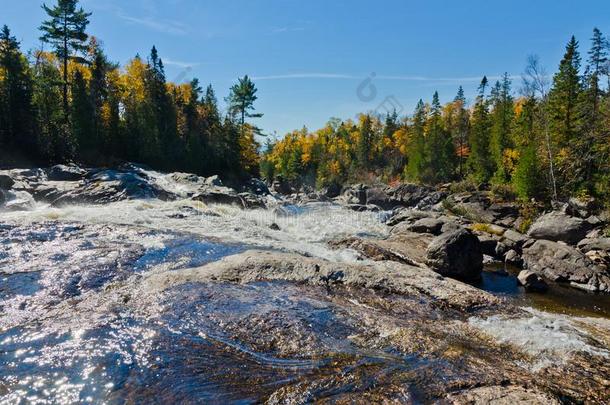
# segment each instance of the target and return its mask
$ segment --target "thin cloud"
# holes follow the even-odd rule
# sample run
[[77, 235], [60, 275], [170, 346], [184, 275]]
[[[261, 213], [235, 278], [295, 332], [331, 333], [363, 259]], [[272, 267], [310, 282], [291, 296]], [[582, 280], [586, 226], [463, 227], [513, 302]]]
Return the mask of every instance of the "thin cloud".
[[295, 74], [285, 74], [277, 75], [259, 76], [253, 77], [253, 80], [278, 80], [301, 79], [358, 79], [362, 77], [357, 76], [341, 74], [327, 73], [297, 73]]
[[[370, 77], [374, 80], [395, 81], [429, 82], [448, 83], [479, 82], [484, 75], [479, 76], [457, 77], [435, 77], [408, 75], [360, 75], [333, 73], [296, 73], [294, 74], [284, 74], [253, 77], [256, 80], [288, 80], [292, 79], [296, 80], [303, 79], [329, 79], [352, 80], [362, 80]], [[502, 80], [502, 76], [487, 76], [489, 81]], [[512, 80], [519, 79], [519, 76], [508, 76]]]
[[292, 32], [300, 32], [305, 31], [305, 27], [277, 27], [279, 28], [274, 28], [271, 30], [271, 34], [278, 34]]
[[167, 58], [163, 58], [163, 63], [167, 66], [174, 66], [182, 68], [196, 67], [197, 66], [201, 63], [180, 61]]
[[143, 18], [132, 16], [125, 14], [122, 10], [117, 12], [117, 16], [122, 19], [128, 22], [144, 26], [153, 30], [169, 34], [178, 35], [186, 35], [188, 31], [187, 27], [183, 24], [179, 22], [175, 21], [167, 20], [158, 20], [151, 17], [147, 17]]

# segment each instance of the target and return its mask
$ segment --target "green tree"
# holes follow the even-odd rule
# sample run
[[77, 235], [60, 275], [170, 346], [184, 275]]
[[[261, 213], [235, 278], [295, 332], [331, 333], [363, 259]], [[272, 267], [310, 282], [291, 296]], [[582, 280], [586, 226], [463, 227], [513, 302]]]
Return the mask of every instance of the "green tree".
[[460, 179], [462, 179], [464, 174], [464, 165], [469, 147], [468, 142], [468, 138], [470, 122], [470, 118], [468, 110], [466, 108], [466, 101], [463, 88], [459, 86], [458, 92], [454, 100], [455, 108], [456, 106], [455, 121], [452, 127], [452, 135], [456, 148], [458, 163], [458, 174]]
[[257, 89], [251, 80], [247, 75], [242, 78], [238, 79], [238, 83], [231, 87], [229, 96], [227, 100], [229, 104], [229, 112], [234, 116], [238, 116], [241, 130], [243, 131], [246, 123], [246, 118], [259, 118], [263, 116], [261, 113], [252, 113], [249, 111], [255, 111], [254, 103], [258, 98], [256, 95]]
[[452, 180], [454, 172], [455, 151], [453, 147], [453, 143], [449, 134], [444, 127], [441, 114], [441, 107], [438, 92], [434, 92], [429, 117], [426, 127], [426, 174], [424, 178], [427, 182], [436, 183]]
[[94, 108], [89, 97], [89, 91], [88, 86], [80, 70], [76, 70], [71, 84], [72, 90], [72, 118], [71, 122], [72, 130], [76, 143], [76, 152], [81, 159], [89, 163], [97, 163], [95, 161], [100, 152], [93, 136], [94, 116]]
[[362, 118], [360, 127], [358, 129], [357, 156], [359, 168], [368, 169], [370, 165], [372, 149], [373, 145], [373, 133], [371, 115], [366, 114]]
[[502, 184], [509, 180], [509, 173], [505, 166], [504, 155], [505, 150], [511, 146], [511, 134], [514, 118], [514, 101], [511, 92], [511, 81], [507, 73], [505, 73], [500, 84], [499, 80], [492, 91], [492, 98], [493, 110], [491, 118], [492, 123], [491, 128], [490, 150], [493, 161], [494, 169], [494, 182]]
[[471, 150], [468, 160], [468, 164], [469, 170], [475, 180], [479, 182], [486, 182], [490, 179], [493, 168], [493, 163], [490, 157], [489, 149], [490, 143], [490, 133], [491, 125], [489, 115], [488, 101], [485, 94], [488, 83], [487, 77], [483, 77], [479, 87], [479, 92], [474, 107], [471, 124], [470, 139]]
[[76, 54], [85, 52], [87, 50], [86, 43], [88, 36], [85, 31], [89, 22], [88, 18], [91, 14], [84, 11], [82, 7], [77, 9], [78, 0], [58, 0], [57, 4], [53, 7], [49, 7], [44, 3], [42, 7], [50, 19], [43, 22], [39, 29], [44, 33], [40, 38], [43, 42], [49, 43], [54, 47], [56, 54], [63, 63], [63, 90], [62, 94], [63, 98], [63, 108], [66, 121], [68, 120], [69, 107], [68, 90], [69, 85], [68, 78], [68, 64], [69, 60], [83, 61], [83, 59]]
[[33, 85], [27, 60], [19, 49], [19, 43], [11, 34], [9, 28], [5, 25], [0, 32], [0, 146], [4, 144], [13, 148], [21, 146], [24, 152], [30, 152], [37, 149], [32, 126], [33, 117], [32, 104], [32, 97]]
[[425, 128], [427, 117], [426, 108], [423, 101], [420, 99], [417, 104], [412, 119], [412, 123], [409, 129], [409, 137], [407, 153], [408, 158], [408, 162], [405, 168], [405, 174], [408, 179], [415, 181], [421, 181], [423, 178], [427, 159], [426, 152]]

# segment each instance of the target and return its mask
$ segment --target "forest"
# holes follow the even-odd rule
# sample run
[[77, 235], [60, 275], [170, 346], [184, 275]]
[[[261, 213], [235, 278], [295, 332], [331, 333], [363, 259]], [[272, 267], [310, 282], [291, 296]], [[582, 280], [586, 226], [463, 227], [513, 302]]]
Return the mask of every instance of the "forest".
[[411, 116], [361, 114], [356, 120], [331, 119], [325, 127], [311, 133], [306, 127], [277, 140], [268, 139], [263, 147], [256, 141], [261, 132], [251, 121], [263, 115], [255, 111], [257, 88], [248, 76], [239, 79], [226, 96], [227, 112], [222, 112], [211, 84], [204, 89], [197, 78], [188, 83], [170, 83], [166, 78], [163, 61], [154, 45], [146, 58], [137, 55], [124, 66], [110, 61], [98, 39], [86, 33], [91, 15], [80, 7], [77, 0], [58, 0], [54, 7], [42, 5], [48, 17], [39, 27], [41, 43], [47, 46], [24, 53], [6, 24], [0, 33], [0, 158], [5, 162], [39, 164], [70, 162], [102, 166], [132, 160], [165, 171], [186, 171], [204, 175], [221, 173], [238, 178], [259, 175], [268, 180], [282, 179], [298, 186], [305, 184], [320, 187], [357, 181], [410, 182], [433, 184], [457, 182], [476, 186], [489, 185], [492, 189], [528, 200], [533, 198], [550, 201], [574, 195], [595, 196], [607, 199], [610, 194], [610, 99], [609, 40], [595, 27], [588, 52], [582, 57], [577, 38], [571, 37], [555, 75], [549, 76], [535, 56], [530, 56], [518, 85], [508, 73], [492, 84], [483, 76], [475, 99], [469, 103], [461, 86], [452, 102], [442, 105], [436, 92], [429, 103], [420, 100]]
[[407, 181], [434, 185], [453, 182], [469, 187], [488, 186], [499, 194], [529, 200], [553, 201], [575, 195], [603, 197], [607, 202], [610, 195], [610, 104], [608, 58], [609, 42], [597, 28], [593, 32], [590, 49], [583, 64], [578, 41], [573, 36], [569, 41], [557, 71], [552, 77], [547, 74], [536, 56], [529, 57], [517, 90], [512, 77], [505, 73], [495, 84], [482, 77], [475, 100], [469, 105], [460, 86], [453, 101], [441, 105], [437, 91], [433, 94], [431, 103], [420, 100], [411, 116], [399, 117], [395, 112], [382, 116], [375, 114], [361, 114], [355, 121], [331, 119], [324, 128], [311, 132], [305, 128], [294, 131], [275, 143], [267, 142], [261, 163], [263, 176], [267, 178], [281, 178], [291, 182], [310, 184], [320, 187], [349, 182], [391, 182]]
[[49, 164], [72, 162], [90, 165], [113, 165], [123, 161], [132, 161], [169, 171], [179, 170], [203, 174], [224, 173], [238, 178], [258, 174], [258, 145], [254, 138], [259, 129], [245, 121], [261, 115], [253, 112], [257, 89], [247, 76], [239, 79], [227, 98], [228, 110], [225, 115], [220, 111], [214, 90], [210, 85], [204, 90], [197, 78], [188, 83], [172, 83], [167, 81], [162, 59], [154, 45], [146, 59], [137, 55], [122, 67], [110, 61], [98, 39], [86, 33], [91, 14], [83, 10], [76, 0], [58, 0], [54, 7], [42, 6], [48, 17], [39, 28], [41, 42], [51, 50], [37, 49], [25, 54], [7, 25], [0, 31], [0, 161], [16, 164]]

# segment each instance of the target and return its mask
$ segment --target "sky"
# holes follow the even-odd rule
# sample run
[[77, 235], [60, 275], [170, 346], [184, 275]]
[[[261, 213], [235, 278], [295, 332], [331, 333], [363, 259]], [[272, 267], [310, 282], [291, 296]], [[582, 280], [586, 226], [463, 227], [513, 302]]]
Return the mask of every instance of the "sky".
[[[593, 26], [610, 35], [610, 0], [571, 1], [565, 0], [462, 1], [362, 0], [215, 0], [81, 0], [81, 6], [93, 13], [88, 32], [100, 39], [111, 60], [124, 64], [137, 53], [146, 57], [154, 44], [166, 66], [167, 79], [180, 82], [197, 77], [204, 84], [212, 83], [221, 102], [237, 78], [247, 74], [253, 78], [258, 90], [257, 110], [265, 115], [256, 122], [268, 135], [279, 136], [304, 126], [313, 130], [321, 127], [332, 117], [353, 118], [360, 112], [384, 113], [395, 108], [403, 114], [410, 114], [419, 99], [429, 100], [437, 89], [442, 102], [452, 100], [461, 84], [469, 101], [473, 99], [482, 75], [494, 80], [507, 71], [514, 79], [513, 87], [518, 90], [527, 55], [536, 54], [550, 74], [555, 71], [571, 35], [575, 35], [581, 44], [581, 51], [586, 58]], [[7, 24], [26, 50], [40, 46], [38, 26], [45, 17], [39, 0], [0, 0], [0, 24]]]

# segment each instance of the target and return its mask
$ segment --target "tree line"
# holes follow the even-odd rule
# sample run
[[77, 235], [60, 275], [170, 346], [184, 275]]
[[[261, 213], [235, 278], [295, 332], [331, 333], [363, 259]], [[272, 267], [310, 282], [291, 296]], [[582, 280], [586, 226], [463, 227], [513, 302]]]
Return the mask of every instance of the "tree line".
[[378, 179], [390, 182], [402, 180], [431, 184], [462, 181], [475, 186], [488, 185], [506, 193], [516, 194], [523, 199], [555, 200], [575, 195], [610, 197], [610, 77], [608, 57], [609, 42], [596, 27], [583, 69], [578, 40], [572, 37], [566, 47], [565, 54], [552, 78], [546, 75], [536, 56], [529, 57], [519, 92], [513, 91], [513, 79], [506, 73], [493, 84], [483, 77], [472, 105], [468, 105], [461, 86], [452, 102], [441, 105], [437, 91], [429, 104], [420, 99], [410, 117], [400, 117], [394, 112], [381, 117], [375, 114], [361, 114], [357, 120], [331, 120], [324, 128], [311, 132], [304, 128], [288, 134], [281, 140], [266, 144], [261, 163], [262, 175], [269, 179], [280, 177], [288, 181], [323, 186]]
[[41, 41], [52, 50], [37, 49], [24, 55], [19, 44], [5, 24], [0, 33], [0, 158], [5, 162], [18, 159], [31, 164], [50, 164], [73, 161], [93, 165], [112, 165], [122, 161], [136, 161], [163, 170], [181, 170], [205, 175], [217, 173], [238, 177], [258, 174], [258, 144], [254, 137], [261, 132], [248, 120], [262, 116], [253, 112], [257, 89], [248, 76], [242, 78], [229, 90], [227, 113], [220, 111], [215, 93], [211, 85], [204, 89], [196, 78], [189, 83], [172, 83], [167, 80], [162, 59], [154, 45], [146, 60], [137, 55], [123, 67], [111, 62], [97, 39], [87, 34], [90, 15], [78, 5], [78, 0], [58, 0], [53, 7], [42, 6], [48, 18], [40, 25]]

